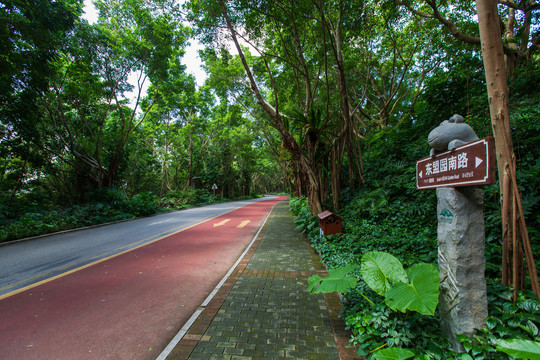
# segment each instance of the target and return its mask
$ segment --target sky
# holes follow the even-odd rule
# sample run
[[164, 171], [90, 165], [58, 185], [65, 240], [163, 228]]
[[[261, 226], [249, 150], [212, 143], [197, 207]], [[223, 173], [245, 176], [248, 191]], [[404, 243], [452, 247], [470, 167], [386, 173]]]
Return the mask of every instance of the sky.
[[[198, 86], [202, 86], [207, 77], [206, 73], [201, 67], [202, 62], [198, 55], [198, 50], [204, 48], [194, 39], [190, 39], [191, 45], [186, 48], [186, 52], [182, 59], [183, 64], [187, 65], [187, 72], [194, 75]], [[97, 11], [93, 4], [92, 5], [92, 0], [84, 0], [84, 13], [83, 17], [89, 21], [89, 23], [93, 23], [97, 21]], [[136, 76], [133, 76], [133, 81], [129, 81], [135, 84]]]

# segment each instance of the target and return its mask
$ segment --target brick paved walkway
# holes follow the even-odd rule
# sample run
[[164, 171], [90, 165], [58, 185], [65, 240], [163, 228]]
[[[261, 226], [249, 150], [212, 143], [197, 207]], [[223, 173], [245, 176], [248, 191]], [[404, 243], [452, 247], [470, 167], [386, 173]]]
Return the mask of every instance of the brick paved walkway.
[[283, 201], [275, 207], [265, 227], [250, 250], [238, 266], [166, 359], [191, 359], [195, 360], [224, 359], [278, 359], [282, 358], [299, 359], [355, 359], [355, 350], [347, 347], [349, 335], [344, 329], [342, 320], [337, 318], [341, 306], [336, 295], [309, 294], [307, 280], [313, 273], [327, 274], [317, 256], [308, 245], [304, 236], [295, 230], [292, 216], [288, 209], [288, 202]]

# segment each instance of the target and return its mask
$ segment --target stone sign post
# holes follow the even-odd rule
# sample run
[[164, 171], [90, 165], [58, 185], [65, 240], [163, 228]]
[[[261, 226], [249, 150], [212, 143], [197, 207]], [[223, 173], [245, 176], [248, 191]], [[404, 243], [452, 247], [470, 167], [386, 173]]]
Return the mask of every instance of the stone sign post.
[[474, 185], [493, 183], [495, 178], [494, 155], [492, 138], [479, 139], [470, 126], [464, 123], [463, 117], [455, 114], [431, 132], [427, 138], [432, 149], [431, 156], [417, 161], [417, 189], [437, 188], [438, 240], [438, 251], [440, 278], [440, 288], [439, 305], [442, 332], [451, 342], [455, 351], [464, 351], [463, 346], [457, 339], [458, 334], [473, 335], [476, 329], [485, 328], [487, 315], [487, 302], [485, 273], [483, 191]]
[[481, 189], [469, 187], [460, 188], [437, 188], [437, 194], [438, 202], [437, 206], [438, 218], [438, 247], [440, 278], [440, 285], [439, 308], [441, 319], [441, 326], [443, 334], [451, 340], [454, 350], [462, 351], [463, 347], [457, 340], [456, 335], [461, 334], [472, 336], [477, 329], [486, 328], [487, 306], [485, 272], [483, 194]]

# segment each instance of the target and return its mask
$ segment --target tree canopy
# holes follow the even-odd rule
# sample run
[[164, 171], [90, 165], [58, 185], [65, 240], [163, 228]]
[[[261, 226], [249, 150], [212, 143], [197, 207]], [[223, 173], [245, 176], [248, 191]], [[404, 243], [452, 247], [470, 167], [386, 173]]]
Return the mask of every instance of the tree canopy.
[[[482, 187], [485, 199], [487, 275], [513, 289], [513, 301], [519, 300], [517, 291], [530, 281], [536, 296], [540, 296], [536, 270], [540, 245], [540, 162], [539, 158], [540, 44], [540, 2], [533, 0], [436, 1], [432, 0], [214, 0], [92, 0], [98, 12], [97, 22], [89, 23], [83, 15], [83, 0], [0, 0], [0, 241], [235, 198], [253, 197], [272, 192], [287, 192], [295, 197], [291, 205], [301, 207], [297, 223], [313, 236], [313, 243], [331, 265], [339, 266], [368, 250], [397, 250], [408, 262], [437, 260], [435, 192], [415, 189], [415, 161], [430, 155], [427, 134], [442, 121], [460, 113], [480, 137], [495, 137], [499, 184]], [[327, 208], [346, 218], [343, 237], [321, 238], [313, 220]], [[365, 324], [353, 298], [345, 319], [356, 332], [353, 342], [386, 346]], [[207, 80], [199, 85], [184, 54], [195, 40], [204, 46], [199, 53]], [[538, 337], [537, 319], [525, 317], [514, 326]], [[433, 350], [430, 339], [420, 335], [421, 346]], [[507, 304], [495, 307], [497, 311], [518, 311]]]
[[[429, 129], [456, 113], [464, 116], [480, 136], [492, 135], [484, 69], [476, 5], [470, 2], [415, 0], [386, 1], [302, 0], [291, 2], [276, 0], [220, 0], [215, 2], [159, 0], [94, 0], [99, 19], [91, 24], [83, 18], [83, 0], [38, 0], [32, 1], [0, 0], [0, 155], [0, 214], [7, 223], [40, 209], [87, 204], [102, 198], [109, 190], [131, 199], [138, 194], [151, 194], [167, 201], [198, 191], [209, 194], [214, 183], [220, 196], [231, 198], [282, 190], [308, 198], [312, 215], [327, 208], [337, 211], [356, 194], [375, 184], [371, 180], [378, 167], [397, 173], [402, 165], [426, 154], [413, 144], [424, 140]], [[524, 134], [511, 127], [512, 109], [523, 118], [534, 119], [531, 103], [538, 99], [540, 5], [535, 1], [499, 0], [496, 13], [500, 36], [494, 38], [504, 52], [504, 76], [510, 84], [510, 117], [505, 119], [506, 133]], [[200, 41], [205, 48], [199, 53], [208, 78], [201, 87], [187, 70], [184, 52], [192, 41]], [[509, 154], [508, 159], [530, 172], [538, 170], [532, 146], [525, 153]], [[523, 202], [523, 217], [535, 222], [538, 209], [535, 192]], [[501, 185], [497, 195], [508, 200]], [[390, 148], [386, 153], [373, 149]]]

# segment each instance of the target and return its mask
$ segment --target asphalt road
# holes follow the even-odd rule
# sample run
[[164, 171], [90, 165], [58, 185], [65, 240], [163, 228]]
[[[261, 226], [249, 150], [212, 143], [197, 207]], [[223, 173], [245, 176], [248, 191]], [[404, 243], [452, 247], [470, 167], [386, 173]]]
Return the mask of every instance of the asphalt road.
[[[11, 288], [20, 287], [0, 296], [0, 359], [129, 359], [154, 360], [210, 294], [253, 239], [273, 205], [283, 198], [266, 198], [261, 201], [237, 202], [183, 211], [46, 238], [7, 246], [2, 249], [3, 273], [8, 264], [19, 268], [20, 280], [16, 276], [16, 271], [10, 270]], [[39, 258], [39, 250], [45, 251], [53, 266], [46, 266], [47, 261]], [[98, 250], [95, 244], [115, 241], [115, 245]], [[16, 252], [17, 260], [3, 258]], [[13, 247], [22, 249], [13, 253], [7, 252]], [[28, 249], [32, 256], [26, 257], [23, 250]], [[31, 285], [23, 285], [31, 281], [38, 281]], [[67, 241], [73, 237], [83, 239]], [[37, 259], [39, 264], [32, 264]]]
[[22, 289], [28, 286], [78, 268], [166, 236], [208, 219], [215, 217], [248, 204], [273, 198], [267, 196], [262, 198], [225, 203], [184, 210], [142, 218], [120, 223], [49, 236], [30, 241], [0, 246], [0, 296]]

